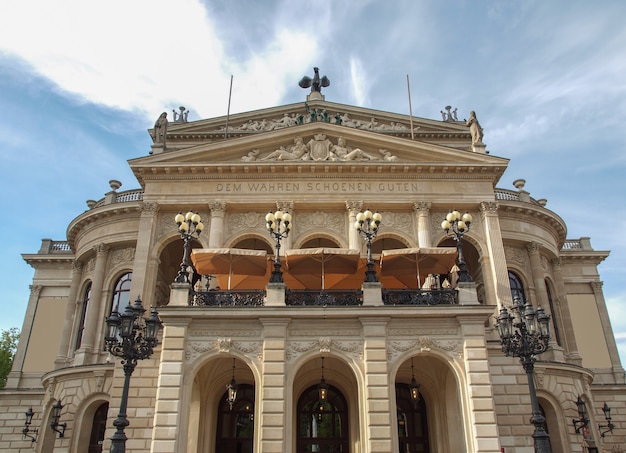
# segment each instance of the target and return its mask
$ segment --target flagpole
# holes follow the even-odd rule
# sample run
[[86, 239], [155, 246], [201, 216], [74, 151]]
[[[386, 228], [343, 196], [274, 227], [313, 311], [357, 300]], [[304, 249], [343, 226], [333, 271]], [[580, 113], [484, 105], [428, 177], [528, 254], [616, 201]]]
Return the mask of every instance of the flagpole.
[[227, 115], [226, 119], [225, 132], [225, 136], [224, 138], [226, 139], [228, 135], [228, 127], [230, 111], [231, 99], [232, 95], [233, 75], [231, 74], [230, 86], [228, 102]]
[[408, 97], [410, 116], [410, 117], [411, 138], [414, 139], [413, 119], [412, 114], [412, 109], [411, 96], [410, 87], [409, 76], [408, 74], [406, 75], [407, 83]]

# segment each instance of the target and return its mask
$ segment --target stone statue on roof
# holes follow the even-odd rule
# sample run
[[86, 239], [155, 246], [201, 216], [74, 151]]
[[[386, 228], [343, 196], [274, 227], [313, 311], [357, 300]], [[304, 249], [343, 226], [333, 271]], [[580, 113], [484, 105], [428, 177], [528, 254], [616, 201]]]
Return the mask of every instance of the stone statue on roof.
[[317, 92], [321, 94], [321, 88], [330, 86], [330, 80], [325, 76], [320, 77], [319, 72], [319, 68], [314, 67], [314, 77], [312, 78], [305, 76], [298, 83], [301, 88], [311, 88], [311, 93]]

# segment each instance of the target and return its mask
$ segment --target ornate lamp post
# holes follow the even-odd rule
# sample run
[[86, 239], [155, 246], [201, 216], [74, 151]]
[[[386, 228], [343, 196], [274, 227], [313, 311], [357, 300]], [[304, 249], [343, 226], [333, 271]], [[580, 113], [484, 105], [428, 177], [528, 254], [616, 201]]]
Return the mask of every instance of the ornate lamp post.
[[181, 268], [176, 277], [175, 282], [178, 283], [189, 283], [190, 281], [187, 269], [190, 264], [190, 254], [191, 240], [195, 233], [198, 237], [204, 228], [204, 226], [201, 221], [201, 217], [196, 213], [190, 211], [183, 215], [182, 212], [176, 215], [174, 219], [182, 238], [184, 242], [184, 254], [181, 264]]
[[369, 210], [357, 213], [354, 226], [360, 236], [366, 241], [368, 254], [367, 261], [367, 269], [365, 273], [365, 282], [378, 282], [378, 280], [374, 268], [374, 263], [371, 249], [372, 245], [372, 241], [377, 235], [382, 218], [381, 214], [377, 212], [373, 213]]
[[449, 212], [441, 224], [442, 229], [445, 230], [446, 234], [457, 242], [458, 261], [459, 273], [459, 282], [473, 282], [467, 270], [462, 248], [462, 239], [464, 234], [470, 230], [470, 225], [472, 221], [472, 217], [468, 212], [462, 215], [456, 210]]
[[545, 419], [540, 410], [533, 378], [534, 364], [536, 360], [536, 355], [543, 353], [547, 350], [550, 334], [549, 328], [550, 316], [540, 307], [535, 311], [530, 303], [522, 304], [519, 298], [515, 296], [510, 315], [505, 307], [501, 308], [496, 324], [501, 339], [502, 351], [508, 356], [519, 357], [527, 376], [531, 400], [532, 412], [531, 422], [535, 428], [533, 434], [535, 453], [550, 453], [549, 436], [543, 426]]
[[121, 315], [114, 310], [106, 321], [105, 345], [107, 350], [113, 355], [121, 358], [125, 376], [119, 414], [117, 419], [112, 424], [118, 429], [111, 438], [112, 443], [110, 453], [124, 453], [127, 438], [124, 432], [125, 427], [129, 425], [126, 412], [130, 379], [138, 360], [149, 358], [158, 342], [157, 335], [162, 325], [156, 307], [152, 308], [151, 315], [147, 318], [142, 317], [146, 310], [142, 306], [141, 298], [137, 298], [132, 306], [129, 304]]
[[275, 245], [276, 251], [274, 265], [274, 270], [271, 275], [270, 279], [270, 283], [283, 283], [283, 275], [281, 270], [280, 255], [281, 240], [287, 238], [292, 227], [291, 216], [288, 212], [283, 212], [280, 208], [275, 212], [269, 212], [265, 217], [267, 229], [271, 237], [275, 239]]

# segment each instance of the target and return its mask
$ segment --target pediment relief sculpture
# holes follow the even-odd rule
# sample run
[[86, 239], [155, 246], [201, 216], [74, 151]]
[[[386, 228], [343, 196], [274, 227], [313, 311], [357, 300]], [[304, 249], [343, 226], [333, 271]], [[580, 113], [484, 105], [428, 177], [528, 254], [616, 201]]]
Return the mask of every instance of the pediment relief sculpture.
[[[306, 114], [298, 113], [284, 113], [282, 117], [273, 119], [249, 120], [239, 125], [229, 126], [229, 132], [239, 132], [250, 133], [267, 132], [293, 126], [317, 122], [322, 122], [370, 131], [391, 132], [410, 132], [410, 128], [406, 125], [402, 123], [393, 121], [387, 122], [381, 122], [372, 116], [369, 120], [362, 120], [350, 117], [348, 113], [337, 113], [332, 115], [325, 109], [317, 108], [313, 109], [306, 105]], [[225, 126], [221, 125], [217, 130], [221, 131], [225, 131]], [[420, 126], [416, 126], [413, 130], [418, 130]]]
[[260, 149], [254, 149], [247, 153], [247, 155], [241, 157], [241, 161], [246, 162], [265, 161], [370, 161], [393, 162], [397, 161], [397, 156], [392, 155], [387, 149], [379, 149], [378, 153], [363, 150], [360, 148], [352, 148], [346, 144], [346, 140], [342, 137], [338, 137], [335, 144], [324, 134], [319, 134], [315, 134], [313, 138], [306, 143], [301, 136], [295, 136], [293, 145], [283, 146], [271, 152], [265, 156], [260, 156]]

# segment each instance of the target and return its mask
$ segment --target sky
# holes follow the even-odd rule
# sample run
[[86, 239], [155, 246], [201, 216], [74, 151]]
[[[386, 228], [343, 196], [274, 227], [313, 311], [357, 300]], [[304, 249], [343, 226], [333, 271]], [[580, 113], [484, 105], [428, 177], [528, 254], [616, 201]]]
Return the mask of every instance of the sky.
[[[20, 255], [38, 252], [43, 238], [65, 241], [68, 222], [86, 210], [86, 199], [101, 199], [109, 189], [109, 179], [123, 182], [122, 191], [140, 187], [125, 161], [149, 154], [151, 140], [147, 132], [161, 112], [187, 107], [190, 121], [226, 115], [232, 74], [231, 114], [304, 101], [306, 94], [296, 83], [316, 65], [332, 82], [323, 92], [328, 101], [408, 114], [407, 75], [410, 79], [413, 116], [438, 120], [446, 104], [458, 109], [460, 120], [474, 110], [484, 130], [484, 141], [491, 154], [512, 160], [497, 187], [514, 190], [513, 180], [526, 179], [525, 189], [534, 199], [547, 198], [549, 207], [567, 222], [569, 240], [589, 236], [594, 250], [611, 250], [610, 256], [599, 266], [605, 297], [622, 359], [626, 365], [626, 286], [622, 284], [626, 262], [626, 217], [610, 217], [625, 206], [626, 181], [626, 34], [624, 1], [456, 0], [349, 0], [312, 4], [290, 0], [110, 0], [102, 3], [79, 0], [21, 0], [0, 5], [0, 165], [0, 212], [5, 214], [0, 226], [0, 308], [0, 330], [22, 326], [34, 271]], [[15, 220], [20, 213], [30, 212], [29, 221]]]

